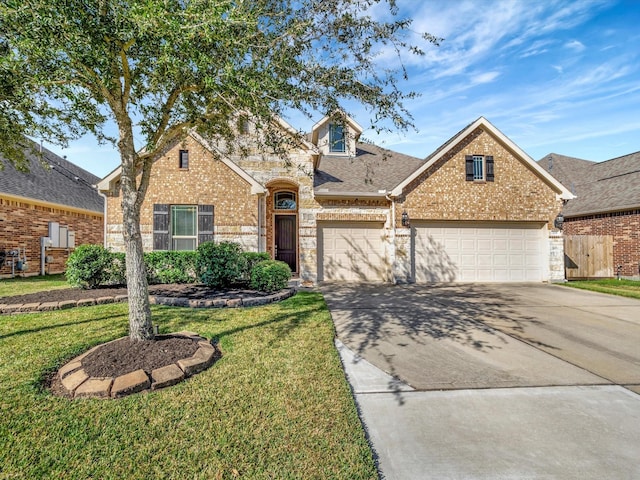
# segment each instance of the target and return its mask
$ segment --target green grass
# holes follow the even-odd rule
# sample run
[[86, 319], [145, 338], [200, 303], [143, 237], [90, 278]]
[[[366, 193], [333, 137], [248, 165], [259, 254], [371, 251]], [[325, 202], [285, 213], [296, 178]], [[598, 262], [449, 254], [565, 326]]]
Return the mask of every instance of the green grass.
[[58, 275], [53, 275], [29, 277], [20, 277], [0, 279], [0, 297], [19, 295], [33, 293], [40, 291], [64, 288], [70, 288], [63, 274]]
[[603, 279], [601, 280], [575, 281], [568, 282], [561, 285], [588, 290], [639, 299], [640, 299], [640, 282], [631, 280]]
[[0, 316], [0, 478], [112, 479], [175, 478], [204, 479], [247, 478], [326, 478], [347, 479], [376, 478], [377, 472], [332, 340], [334, 329], [322, 296], [318, 293], [302, 292], [283, 302], [262, 307], [242, 309], [191, 309], [154, 306], [154, 323], [159, 323], [162, 333], [188, 329], [219, 340], [224, 356], [208, 370], [173, 387], [114, 400], [70, 400], [54, 397], [41, 387], [42, 378], [90, 346], [124, 336], [127, 332], [127, 304], [113, 304], [34, 314]]

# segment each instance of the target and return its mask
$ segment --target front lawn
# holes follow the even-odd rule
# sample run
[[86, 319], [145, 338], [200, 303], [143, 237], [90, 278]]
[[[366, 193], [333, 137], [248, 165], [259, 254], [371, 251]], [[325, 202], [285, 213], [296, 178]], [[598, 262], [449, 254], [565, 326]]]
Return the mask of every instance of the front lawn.
[[0, 297], [19, 295], [33, 293], [40, 291], [64, 288], [70, 288], [63, 274], [58, 275], [54, 275], [27, 277], [20, 277], [0, 279]]
[[601, 280], [571, 281], [560, 285], [604, 293], [640, 299], [640, 281], [609, 279], [603, 279]]
[[191, 309], [154, 306], [152, 315], [163, 333], [188, 329], [219, 340], [224, 357], [206, 371], [175, 386], [154, 392], [134, 395], [117, 400], [69, 400], [53, 396], [39, 387], [41, 378], [90, 346], [127, 335], [127, 304], [113, 304], [42, 313], [0, 316], [0, 478], [187, 478], [191, 479], [256, 478], [374, 478], [378, 475], [332, 340], [334, 329], [321, 294], [302, 292], [286, 301], [263, 307], [240, 309]]

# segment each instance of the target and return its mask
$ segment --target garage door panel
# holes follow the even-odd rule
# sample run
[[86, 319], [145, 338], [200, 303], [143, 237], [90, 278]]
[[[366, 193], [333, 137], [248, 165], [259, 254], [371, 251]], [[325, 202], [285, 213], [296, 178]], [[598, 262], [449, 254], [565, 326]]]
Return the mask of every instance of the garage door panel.
[[383, 282], [388, 280], [388, 264], [385, 253], [382, 225], [372, 224], [353, 225], [327, 224], [318, 226], [319, 238], [318, 272], [319, 281]]
[[542, 226], [536, 225], [513, 224], [500, 226], [490, 225], [475, 226], [470, 223], [460, 227], [452, 223], [446, 226], [425, 224], [413, 226], [412, 253], [414, 279], [418, 282], [447, 281], [480, 281], [493, 282], [542, 281], [544, 273], [544, 239]]

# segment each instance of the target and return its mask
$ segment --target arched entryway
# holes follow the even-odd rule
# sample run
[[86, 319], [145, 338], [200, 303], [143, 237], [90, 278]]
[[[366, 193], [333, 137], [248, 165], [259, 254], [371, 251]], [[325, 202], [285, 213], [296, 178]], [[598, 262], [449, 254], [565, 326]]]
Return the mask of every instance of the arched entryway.
[[269, 198], [267, 203], [268, 221], [267, 229], [270, 234], [268, 239], [269, 249], [273, 258], [287, 263], [295, 274], [299, 272], [298, 251], [298, 190], [297, 185], [287, 182], [279, 182], [269, 186]]

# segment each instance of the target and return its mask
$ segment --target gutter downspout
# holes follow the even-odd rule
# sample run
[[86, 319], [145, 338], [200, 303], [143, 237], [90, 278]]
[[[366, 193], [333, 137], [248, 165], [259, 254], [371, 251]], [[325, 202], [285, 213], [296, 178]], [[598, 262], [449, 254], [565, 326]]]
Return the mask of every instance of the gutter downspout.
[[394, 269], [396, 262], [396, 218], [395, 205], [396, 207], [395, 197], [391, 197], [388, 193], [385, 196], [386, 199], [391, 202], [391, 215], [392, 227], [391, 232], [392, 240], [391, 244], [392, 248], [391, 257], [391, 275], [393, 283], [395, 284], [397, 283], [395, 274], [394, 273]]
[[106, 194], [105, 194], [97, 188], [97, 184], [92, 186], [97, 190], [98, 194], [102, 197], [104, 201], [103, 204], [103, 244], [104, 248], [107, 248], [107, 235], [106, 237], [107, 229], [107, 198]]

